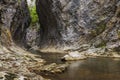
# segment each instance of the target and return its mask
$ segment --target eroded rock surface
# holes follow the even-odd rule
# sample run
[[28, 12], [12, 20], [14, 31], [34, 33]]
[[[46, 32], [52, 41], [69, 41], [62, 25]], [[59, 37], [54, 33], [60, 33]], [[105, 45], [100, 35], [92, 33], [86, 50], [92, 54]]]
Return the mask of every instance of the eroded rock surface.
[[12, 41], [25, 45], [26, 42], [25, 41], [26, 30], [29, 26], [30, 22], [30, 17], [27, 5], [26, 0], [19, 0], [21, 1], [13, 0], [1, 0], [0, 3], [0, 27], [1, 37], [0, 35], [1, 39], [2, 43], [3, 43], [7, 45], [12, 43]]
[[35, 66], [42, 67], [45, 61], [42, 59], [41, 59], [39, 55], [32, 54], [29, 52], [28, 52], [17, 46], [17, 44], [24, 46], [26, 45], [26, 30], [29, 26], [30, 22], [30, 17], [27, 5], [26, 0], [0, 0], [0, 80], [46, 80], [48, 79], [44, 79], [41, 75], [38, 75], [35, 73], [30, 72], [29, 67], [33, 67]]
[[87, 58], [86, 56], [79, 53], [80, 52], [74, 51], [76, 52], [71, 52], [68, 54], [62, 57], [61, 60], [66, 61], [81, 60], [83, 60]]
[[[45, 0], [37, 0], [36, 3], [37, 7], [37, 11], [39, 16], [41, 26], [41, 30], [40, 33], [41, 37], [40, 46], [49, 48], [53, 47], [57, 48], [61, 48], [61, 50], [79, 51], [79, 50], [83, 51], [80, 49], [85, 49], [85, 50], [95, 47], [95, 49], [98, 48], [104, 47], [111, 51], [115, 50], [119, 51], [119, 47], [120, 39], [119, 41], [120, 19], [120, 1], [118, 0]], [[87, 43], [87, 46], [83, 46], [86, 45]], [[114, 46], [110, 46], [113, 45], [114, 43]]]
[[31, 73], [32, 72], [33, 72], [37, 74], [40, 74], [45, 76], [46, 74], [46, 76], [49, 75], [53, 75], [53, 76], [58, 73], [62, 73], [67, 70], [68, 64], [59, 64], [59, 65], [55, 63], [53, 63], [39, 67], [35, 66], [37, 67], [32, 67]]

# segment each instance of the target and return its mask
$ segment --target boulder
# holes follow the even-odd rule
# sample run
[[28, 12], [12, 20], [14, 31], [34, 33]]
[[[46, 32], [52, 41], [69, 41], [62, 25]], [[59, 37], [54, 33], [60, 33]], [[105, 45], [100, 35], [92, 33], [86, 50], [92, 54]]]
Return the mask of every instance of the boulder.
[[63, 57], [62, 58], [63, 62], [64, 60], [67, 61], [80, 60], [83, 60], [87, 58], [87, 57], [81, 54], [77, 51], [73, 52], [71, 52], [66, 55]]

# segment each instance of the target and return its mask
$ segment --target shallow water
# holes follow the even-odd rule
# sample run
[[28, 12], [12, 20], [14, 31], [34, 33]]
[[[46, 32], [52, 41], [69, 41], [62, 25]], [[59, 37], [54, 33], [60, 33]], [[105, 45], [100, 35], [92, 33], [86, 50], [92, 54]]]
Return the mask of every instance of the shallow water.
[[[65, 72], [60, 74], [53, 74], [51, 77], [52, 80], [120, 80], [120, 58], [89, 58], [85, 60], [76, 61], [68, 62], [66, 63], [69, 63], [69, 66]], [[55, 63], [59, 64], [63, 64], [66, 62], [62, 62], [60, 59], [61, 56], [64, 56], [61, 54], [40, 54], [42, 55], [42, 59], [43, 57], [47, 62], [47, 64], [55, 62]]]
[[60, 79], [61, 80], [120, 80], [120, 60], [115, 60], [108, 58], [91, 58], [86, 60], [73, 62], [69, 65], [67, 72], [64, 73], [59, 75]]

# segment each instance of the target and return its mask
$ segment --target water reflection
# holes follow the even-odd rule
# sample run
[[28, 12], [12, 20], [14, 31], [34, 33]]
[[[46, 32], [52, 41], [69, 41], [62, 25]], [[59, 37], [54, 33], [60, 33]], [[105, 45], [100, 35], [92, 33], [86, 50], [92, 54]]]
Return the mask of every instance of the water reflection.
[[68, 71], [64, 73], [59, 75], [61, 78], [61, 80], [120, 80], [120, 75], [119, 77], [120, 73], [120, 59], [118, 60], [117, 61], [110, 58], [90, 58], [92, 59], [88, 59], [83, 61], [77, 61], [70, 64], [68, 68]]
[[[85, 60], [70, 62], [66, 62], [69, 63], [69, 67], [68, 68], [66, 72], [65, 70], [65, 72], [61, 74], [57, 74], [53, 77], [50, 79], [55, 80], [120, 80], [120, 58], [90, 58], [86, 60]], [[54, 62], [58, 64], [62, 64], [60, 63], [64, 64], [64, 62], [62, 62], [61, 63], [60, 58], [62, 55], [58, 54], [43, 54], [42, 57], [43, 58], [47, 60], [47, 63], [52, 63]]]
[[74, 80], [74, 76], [76, 76], [76, 75], [79, 70], [79, 68], [77, 67], [81, 66], [84, 61], [76, 61], [78, 62], [74, 62], [69, 65], [68, 72], [68, 77], [69, 75], [71, 80], [72, 78]]

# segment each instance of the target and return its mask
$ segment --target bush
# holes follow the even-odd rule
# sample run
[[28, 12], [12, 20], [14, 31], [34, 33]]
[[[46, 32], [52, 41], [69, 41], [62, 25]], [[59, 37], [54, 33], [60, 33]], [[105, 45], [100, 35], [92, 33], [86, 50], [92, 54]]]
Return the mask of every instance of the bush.
[[29, 8], [30, 12], [30, 15], [32, 20], [32, 24], [34, 24], [38, 22], [38, 16], [36, 10], [36, 6], [31, 7]]

